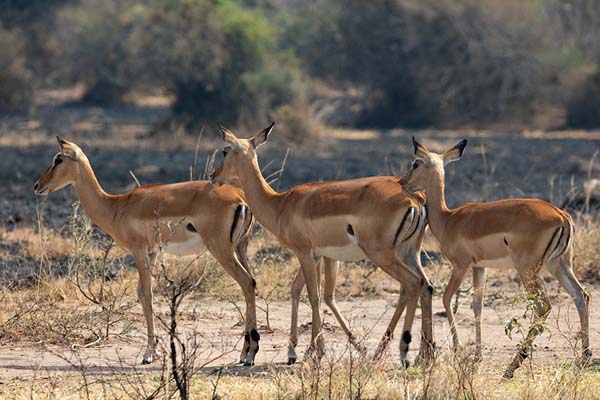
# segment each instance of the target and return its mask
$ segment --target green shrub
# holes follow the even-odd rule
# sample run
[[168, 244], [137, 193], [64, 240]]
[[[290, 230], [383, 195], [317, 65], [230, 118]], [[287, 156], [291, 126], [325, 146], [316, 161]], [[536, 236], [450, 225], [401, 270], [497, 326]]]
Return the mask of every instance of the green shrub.
[[31, 72], [27, 69], [24, 54], [24, 44], [20, 36], [17, 32], [4, 29], [0, 24], [0, 113], [9, 112], [25, 111], [31, 103], [32, 95]]
[[169, 1], [154, 1], [146, 6], [138, 8], [136, 27], [131, 37], [132, 59], [144, 61], [136, 68], [138, 76], [143, 76], [148, 83], [165, 87], [176, 96], [173, 111], [178, 118], [194, 123], [210, 123], [219, 119], [231, 123], [251, 123], [260, 119], [263, 123], [267, 114], [275, 108], [290, 101], [294, 94], [293, 85], [297, 72], [292, 59], [278, 53], [275, 39], [276, 33], [267, 18], [257, 11], [245, 8], [239, 2], [223, 0], [219, 1], [198, 0], [194, 1], [173, 0]]

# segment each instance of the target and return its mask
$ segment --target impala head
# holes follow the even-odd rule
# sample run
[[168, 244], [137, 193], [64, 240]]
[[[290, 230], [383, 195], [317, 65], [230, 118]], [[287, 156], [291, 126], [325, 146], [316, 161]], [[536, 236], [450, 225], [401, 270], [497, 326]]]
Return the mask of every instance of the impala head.
[[453, 161], [459, 160], [461, 158], [467, 143], [467, 139], [464, 139], [441, 154], [430, 152], [426, 147], [422, 145], [413, 137], [412, 139], [416, 158], [413, 162], [407, 177], [405, 185], [408, 190], [413, 191], [424, 190], [427, 184], [429, 178], [434, 172], [444, 177], [444, 166]]
[[79, 147], [73, 143], [61, 139], [57, 136], [58, 143], [61, 151], [54, 156], [51, 163], [34, 185], [34, 192], [38, 195], [47, 195], [48, 193], [56, 191], [70, 184], [74, 183], [80, 168], [80, 162], [85, 159], [85, 156]]
[[240, 176], [240, 171], [249, 168], [252, 163], [257, 163], [256, 149], [266, 141], [274, 125], [273, 121], [269, 126], [261, 131], [251, 138], [247, 139], [237, 138], [233, 132], [219, 125], [219, 129], [226, 144], [223, 150], [223, 158], [220, 165], [211, 172], [210, 177], [213, 184], [219, 185], [228, 183], [239, 187], [241, 185]]

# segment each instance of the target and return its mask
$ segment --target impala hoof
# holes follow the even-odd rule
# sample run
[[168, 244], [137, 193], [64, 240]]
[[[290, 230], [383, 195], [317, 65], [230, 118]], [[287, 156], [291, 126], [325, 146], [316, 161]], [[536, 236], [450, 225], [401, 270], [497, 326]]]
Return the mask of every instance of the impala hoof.
[[245, 361], [244, 359], [243, 365], [247, 367], [253, 366], [255, 364], [254, 361], [255, 360], [246, 359]]
[[147, 354], [149, 355], [144, 355], [141, 364], [144, 365], [151, 364], [154, 360], [154, 358], [152, 354]]
[[404, 359], [402, 360], [401, 361], [402, 365], [404, 369], [405, 369], [409, 368], [410, 364], [409, 360], [408, 359]]
[[288, 350], [288, 358], [287, 365], [291, 365], [297, 362], [297, 355], [294, 348], [293, 347], [289, 347]]
[[514, 376], [514, 370], [511, 368], [509, 368], [504, 372], [503, 377], [503, 378], [508, 379], [512, 379]]

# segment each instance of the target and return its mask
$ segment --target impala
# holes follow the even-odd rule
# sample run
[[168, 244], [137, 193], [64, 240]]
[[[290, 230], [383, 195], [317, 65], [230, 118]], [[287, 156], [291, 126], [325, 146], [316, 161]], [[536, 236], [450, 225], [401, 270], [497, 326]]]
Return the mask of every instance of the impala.
[[[338, 308], [335, 299], [335, 285], [339, 268], [339, 261], [323, 256], [317, 265], [317, 277], [321, 278], [321, 268], [323, 271], [325, 283], [323, 297], [325, 302], [332, 312], [348, 338], [351, 344], [361, 352], [365, 352], [366, 348], [356, 341], [356, 337], [351, 331], [346, 320], [341, 314]], [[300, 268], [293, 282], [291, 291], [292, 307], [290, 342], [294, 347], [298, 340], [298, 309], [302, 290], [305, 284], [304, 275]], [[401, 304], [396, 310], [376, 351], [374, 358], [379, 359], [385, 351], [389, 343], [393, 339], [393, 335], [396, 326], [403, 311], [403, 305]], [[425, 208], [421, 207], [420, 213], [421, 223], [421, 237], [414, 241], [406, 242], [407, 246], [415, 246], [414, 250], [407, 247], [406, 251], [413, 251], [420, 252], [422, 241], [422, 236], [425, 230], [426, 218]], [[366, 180], [370, 179], [374, 181], [381, 180], [388, 180], [397, 184], [402, 184], [405, 177], [393, 176], [376, 176], [378, 177], [361, 178]], [[421, 348], [417, 360], [423, 359], [431, 344], [426, 342], [422, 336]], [[424, 202], [424, 196], [422, 192], [411, 193], [407, 191], [407, 194], [414, 197], [422, 206]], [[401, 354], [405, 355], [408, 349], [406, 343], [401, 342]], [[425, 318], [422, 318], [422, 330], [427, 329]], [[428, 311], [422, 308], [422, 316]]]
[[[271, 188], [263, 177], [257, 160], [256, 149], [265, 142], [273, 127], [274, 123], [250, 139], [238, 139], [230, 130], [220, 127], [225, 143], [224, 156], [221, 164], [211, 175], [213, 182], [220, 184], [230, 183], [241, 187], [246, 194], [246, 198], [257, 220], [264, 227], [278, 238], [283, 247], [292, 251], [299, 260], [306, 285], [312, 311], [312, 330], [310, 351], [315, 351], [317, 360], [323, 355], [324, 348], [320, 312], [320, 298], [316, 265], [320, 257], [335, 260], [353, 261], [368, 258], [401, 283], [403, 287], [397, 309], [407, 307], [407, 311], [401, 343], [402, 363], [407, 364], [406, 354], [411, 338], [410, 332], [419, 295], [422, 297], [422, 306], [426, 311], [423, 317], [427, 326], [423, 333], [426, 341], [432, 344], [431, 315], [431, 286], [421, 266], [416, 242], [421, 242], [425, 222], [421, 215], [421, 204], [397, 183], [384, 179], [365, 178], [343, 181], [311, 183], [301, 185], [279, 194]], [[288, 363], [294, 363], [297, 358], [295, 347], [297, 343], [292, 341], [288, 349]]]
[[45, 195], [72, 184], [86, 213], [95, 224], [113, 238], [117, 245], [129, 251], [134, 257], [139, 274], [138, 293], [146, 322], [148, 343], [142, 361], [143, 365], [152, 362], [156, 352], [156, 341], [152, 305], [151, 270], [160, 247], [166, 253], [181, 255], [199, 254], [207, 249], [242, 288], [246, 302], [245, 339], [240, 361], [248, 365], [253, 364], [260, 337], [256, 329], [255, 284], [246, 256], [247, 239], [253, 219], [240, 189], [228, 185], [217, 187], [206, 181], [194, 181], [171, 184], [158, 184], [139, 187], [123, 194], [111, 195], [105, 192], [100, 185], [85, 154], [77, 145], [57, 137], [60, 149], [34, 186], [35, 194]]
[[462, 157], [467, 141], [463, 140], [441, 154], [430, 152], [412, 137], [416, 158], [408, 175], [405, 186], [409, 190], [425, 190], [429, 226], [432, 233], [439, 241], [442, 253], [452, 263], [453, 269], [450, 280], [443, 296], [443, 301], [452, 333], [454, 349], [458, 348], [459, 344], [451, 302], [466, 273], [472, 271], [474, 292], [472, 305], [476, 322], [476, 355], [481, 358], [481, 315], [486, 275], [486, 268], [515, 268], [527, 292], [537, 297], [534, 309], [535, 319], [513, 360], [504, 373], [505, 377], [510, 378], [528, 356], [534, 339], [542, 332], [541, 325], [550, 311], [550, 304], [544, 290], [544, 284], [539, 272], [543, 266], [558, 280], [560, 284], [574, 300], [580, 319], [583, 355], [581, 362], [585, 363], [592, 357], [589, 345], [589, 306], [590, 296], [573, 274], [572, 267], [574, 232], [573, 222], [570, 215], [551, 204], [538, 199], [509, 199], [486, 203], [469, 203], [455, 209], [447, 209], [444, 192], [444, 169], [445, 165]]

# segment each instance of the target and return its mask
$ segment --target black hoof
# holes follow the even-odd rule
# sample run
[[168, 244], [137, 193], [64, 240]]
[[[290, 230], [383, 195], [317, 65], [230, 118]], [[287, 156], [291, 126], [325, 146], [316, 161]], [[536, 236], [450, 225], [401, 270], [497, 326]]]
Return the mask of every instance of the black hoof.
[[297, 357], [289, 357], [287, 363], [287, 365], [291, 365], [296, 363], [297, 359]]
[[408, 360], [406, 359], [404, 360], [402, 360], [402, 364], [404, 369], [405, 369], [409, 368], [410, 364]]

